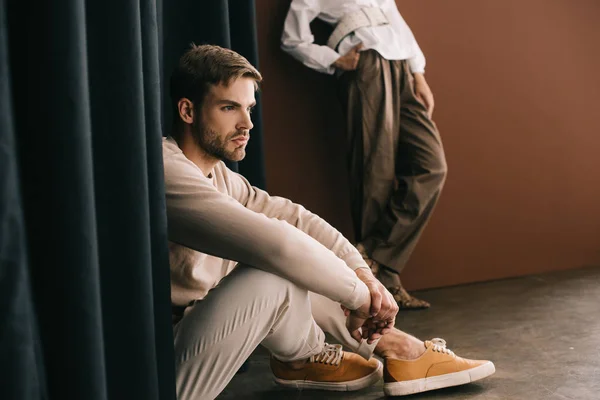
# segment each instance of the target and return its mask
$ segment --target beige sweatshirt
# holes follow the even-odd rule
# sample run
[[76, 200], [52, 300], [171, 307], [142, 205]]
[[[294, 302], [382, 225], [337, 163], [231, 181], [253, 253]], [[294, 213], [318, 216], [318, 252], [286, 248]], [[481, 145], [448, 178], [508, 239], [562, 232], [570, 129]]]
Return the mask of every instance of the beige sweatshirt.
[[169, 241], [170, 240], [172, 300], [175, 305], [184, 305], [195, 299], [201, 299], [239, 263], [255, 267], [281, 276], [308, 290], [325, 296], [354, 310], [367, 301], [370, 295], [366, 286], [352, 270], [368, 267], [354, 246], [335, 229], [321, 218], [287, 199], [271, 196], [264, 191], [250, 185], [244, 177], [228, 169], [221, 161], [207, 178], [192, 161], [186, 158], [172, 137], [163, 141], [163, 152]]

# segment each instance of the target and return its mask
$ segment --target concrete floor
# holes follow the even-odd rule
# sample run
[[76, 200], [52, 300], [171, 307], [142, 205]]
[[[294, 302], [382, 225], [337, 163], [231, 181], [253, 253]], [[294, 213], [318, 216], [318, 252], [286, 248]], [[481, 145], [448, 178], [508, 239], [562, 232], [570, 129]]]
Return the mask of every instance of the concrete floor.
[[[600, 399], [600, 268], [586, 268], [540, 275], [417, 292], [419, 296], [432, 303], [432, 308], [424, 311], [404, 311], [399, 314], [397, 327], [423, 339], [437, 337], [446, 339], [449, 348], [466, 357], [493, 360], [497, 371], [493, 376], [475, 383], [404, 397], [408, 399], [476, 399], [557, 400], [562, 399], [585, 400]], [[249, 370], [236, 376], [218, 399], [383, 399], [382, 382], [358, 392], [345, 392], [297, 391], [280, 389], [273, 383], [268, 363], [268, 353], [260, 346], [249, 360]]]

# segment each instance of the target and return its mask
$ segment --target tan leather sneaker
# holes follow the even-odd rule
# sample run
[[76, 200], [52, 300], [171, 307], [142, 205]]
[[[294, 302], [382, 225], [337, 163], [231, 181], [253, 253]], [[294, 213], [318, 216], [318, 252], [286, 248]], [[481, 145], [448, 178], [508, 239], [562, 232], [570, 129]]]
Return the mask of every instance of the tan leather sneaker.
[[401, 396], [469, 383], [486, 377], [495, 373], [495, 366], [491, 361], [473, 360], [465, 359], [455, 355], [452, 351], [446, 348], [446, 341], [437, 338], [425, 342], [426, 351], [416, 360], [401, 360], [388, 358], [384, 360], [384, 393], [388, 396]]
[[299, 369], [293, 369], [289, 365], [271, 357], [271, 368], [275, 377], [275, 382], [280, 385], [298, 389], [317, 389], [333, 391], [353, 391], [362, 389], [371, 385], [380, 380], [382, 376], [382, 363], [373, 357], [368, 361], [356, 354], [342, 351], [342, 346], [338, 344], [332, 345], [325, 343], [322, 352], [312, 357]]

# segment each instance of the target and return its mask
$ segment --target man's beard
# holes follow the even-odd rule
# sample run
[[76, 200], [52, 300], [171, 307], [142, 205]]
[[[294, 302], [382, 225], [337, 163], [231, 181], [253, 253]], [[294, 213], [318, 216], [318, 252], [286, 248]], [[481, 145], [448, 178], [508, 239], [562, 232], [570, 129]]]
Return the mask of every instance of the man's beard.
[[232, 151], [227, 151], [227, 145], [233, 138], [246, 136], [244, 131], [236, 131], [226, 135], [226, 137], [222, 140], [217, 132], [210, 129], [197, 122], [192, 125], [192, 133], [197, 145], [209, 155], [220, 160], [226, 160], [235, 162], [240, 161], [245, 157], [245, 148], [237, 148]]

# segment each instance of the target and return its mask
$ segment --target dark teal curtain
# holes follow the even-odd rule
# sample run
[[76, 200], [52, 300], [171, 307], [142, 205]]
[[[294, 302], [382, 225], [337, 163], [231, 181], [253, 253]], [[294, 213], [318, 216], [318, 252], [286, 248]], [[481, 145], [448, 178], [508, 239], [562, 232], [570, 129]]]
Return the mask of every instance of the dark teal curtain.
[[[256, 64], [256, 39], [253, 1], [225, 2], [138, 0], [32, 0], [24, 6], [14, 1], [0, 1], [0, 399], [15, 400], [44, 399], [175, 399], [169, 277], [161, 139], [169, 117], [163, 111], [167, 72], [190, 42], [231, 45]], [[261, 127], [258, 120], [253, 137], [252, 158], [240, 163], [239, 170], [256, 184], [264, 186]], [[207, 20], [213, 25], [199, 27]]]

